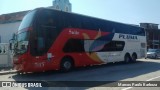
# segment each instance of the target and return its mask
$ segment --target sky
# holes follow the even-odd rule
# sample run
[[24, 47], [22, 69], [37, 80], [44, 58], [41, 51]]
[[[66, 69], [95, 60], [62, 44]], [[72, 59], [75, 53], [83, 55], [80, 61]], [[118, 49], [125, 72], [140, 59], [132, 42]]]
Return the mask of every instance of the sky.
[[[70, 3], [72, 3], [72, 12], [90, 16], [96, 17], [108, 20], [125, 23], [139, 25], [139, 23], [153, 23], [160, 24], [160, 0], [70, 0]], [[52, 6], [52, 1], [54, 0], [0, 0], [0, 15], [3, 14], [11, 13], [16, 12], [28, 10], [31, 10], [40, 7], [45, 7]]]

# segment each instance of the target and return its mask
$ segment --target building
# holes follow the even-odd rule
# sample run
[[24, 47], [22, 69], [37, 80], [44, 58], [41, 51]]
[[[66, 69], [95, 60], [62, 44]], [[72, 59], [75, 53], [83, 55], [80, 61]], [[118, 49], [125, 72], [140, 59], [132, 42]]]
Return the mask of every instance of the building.
[[158, 29], [158, 24], [150, 23], [140, 23], [140, 26], [144, 28], [145, 28], [146, 32], [147, 40], [147, 48], [158, 49], [160, 49], [160, 29]]
[[64, 11], [69, 12], [73, 11], [72, 10], [72, 6], [70, 2], [68, 1], [70, 0], [57, 0], [53, 1], [53, 7], [51, 8]]
[[[11, 38], [12, 38], [13, 34], [17, 32], [19, 26], [23, 18], [26, 14], [28, 11], [21, 11], [23, 12], [18, 12], [6, 14], [0, 15], [0, 43], [8, 43]], [[70, 0], [54, 0], [53, 3], [53, 5], [46, 8], [48, 8], [55, 9], [63, 11], [70, 12], [72, 11], [72, 6], [70, 2], [68, 1]]]
[[17, 33], [16, 32], [24, 16], [28, 11], [24, 11], [22, 12], [18, 12], [7, 14], [0, 15], [0, 43], [8, 43], [9, 41], [12, 37], [13, 33]]

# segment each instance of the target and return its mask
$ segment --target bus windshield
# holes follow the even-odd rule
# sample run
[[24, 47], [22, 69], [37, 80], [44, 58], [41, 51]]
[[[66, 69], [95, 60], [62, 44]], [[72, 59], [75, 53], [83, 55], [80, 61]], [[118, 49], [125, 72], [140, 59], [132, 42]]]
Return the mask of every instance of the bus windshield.
[[19, 33], [17, 36], [17, 41], [15, 49], [16, 52], [14, 53], [18, 54], [22, 54], [26, 52], [27, 50], [28, 45], [29, 33], [28, 31], [24, 31], [26, 32]]
[[33, 20], [35, 13], [35, 11], [32, 11], [30, 12], [24, 17], [18, 30], [17, 39], [16, 41], [18, 42], [15, 44], [15, 53], [18, 54], [22, 54], [26, 52], [27, 50], [29, 38], [29, 30], [28, 30], [32, 25]]

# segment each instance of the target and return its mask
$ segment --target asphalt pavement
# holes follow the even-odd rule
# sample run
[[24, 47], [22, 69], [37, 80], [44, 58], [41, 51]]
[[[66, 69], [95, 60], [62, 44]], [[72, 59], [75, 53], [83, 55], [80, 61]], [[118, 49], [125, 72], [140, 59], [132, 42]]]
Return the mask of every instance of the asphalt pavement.
[[[59, 84], [54, 84], [54, 86], [53, 87], [37, 88], [21, 87], [19, 88], [0, 88], [2, 90], [46, 90], [50, 90], [54, 89], [59, 90], [148, 90], [152, 89], [156, 90], [160, 90], [160, 87], [129, 87], [131, 86], [125, 87], [108, 87], [107, 85], [113, 82], [126, 81], [138, 81], [142, 82], [149, 81], [159, 81], [156, 83], [160, 83], [160, 59], [152, 60], [154, 59], [143, 59], [139, 60], [137, 61], [139, 62], [127, 64], [121, 63], [112, 63], [104, 65], [98, 65], [94, 66], [77, 68], [74, 70], [70, 72], [66, 73], [62, 73], [57, 71], [53, 71], [38, 73], [32, 73], [20, 75], [13, 73], [8, 74], [0, 75], [0, 81], [40, 81], [48, 83], [53, 85], [53, 82], [61, 81], [64, 82], [69, 81], [67, 82], [72, 82], [72, 87], [70, 86], [58, 87]], [[97, 84], [92, 84], [95, 82], [101, 82]]]

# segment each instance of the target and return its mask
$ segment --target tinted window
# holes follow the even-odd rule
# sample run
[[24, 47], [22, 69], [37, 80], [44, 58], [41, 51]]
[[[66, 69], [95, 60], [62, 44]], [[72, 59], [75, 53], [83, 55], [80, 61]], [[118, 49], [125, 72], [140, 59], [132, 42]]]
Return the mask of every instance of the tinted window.
[[124, 48], [125, 42], [121, 41], [111, 41], [97, 40], [87, 40], [89, 41], [85, 42], [85, 50], [89, 50], [89, 52], [101, 52], [116, 51], [122, 51]]
[[103, 47], [102, 51], [123, 51], [125, 44], [125, 42], [121, 41], [112, 41], [104, 45], [104, 49]]
[[66, 53], [81, 52], [102, 52], [117, 51], [122, 51], [124, 49], [125, 43], [126, 42], [120, 41], [113, 41], [109, 42], [101, 40], [87, 40], [75, 39], [72, 39], [68, 40], [63, 49], [64, 52]]
[[67, 53], [80, 52], [84, 52], [84, 41], [79, 39], [69, 39], [65, 45], [63, 49], [64, 52]]
[[93, 21], [92, 23], [90, 19], [84, 19], [82, 23], [82, 26], [83, 28], [92, 30], [95, 29], [93, 23]]
[[54, 42], [57, 36], [58, 36], [58, 32], [60, 32], [60, 30], [58, 26], [59, 25], [59, 21], [57, 13], [52, 12], [54, 11], [48, 10], [41, 10], [43, 11], [39, 11], [37, 14], [36, 20], [34, 26], [34, 30], [36, 30], [32, 32], [32, 37], [31, 35], [32, 39], [31, 37], [32, 40], [31, 49], [32, 47], [31, 51], [32, 55], [42, 55], [46, 53], [50, 48]]

